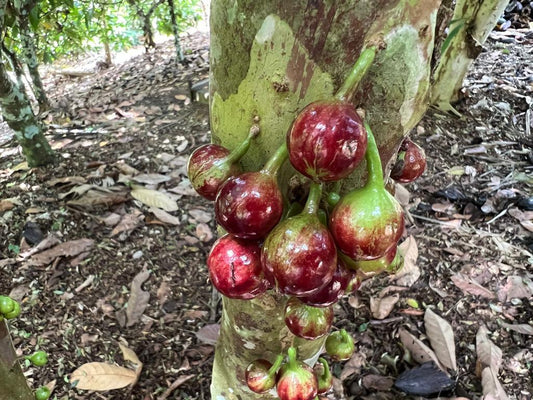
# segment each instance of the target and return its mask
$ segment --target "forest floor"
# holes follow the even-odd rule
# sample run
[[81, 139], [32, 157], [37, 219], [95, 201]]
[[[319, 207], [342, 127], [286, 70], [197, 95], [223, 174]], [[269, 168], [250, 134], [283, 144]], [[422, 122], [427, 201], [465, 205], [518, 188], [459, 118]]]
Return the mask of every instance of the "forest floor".
[[[189, 85], [208, 76], [208, 39], [201, 33], [185, 39], [189, 67], [176, 66], [170, 41], [125, 63], [80, 78], [49, 72], [45, 78], [53, 109], [46, 116], [50, 140], [61, 161], [48, 167], [27, 169], [16, 143], [5, 129], [0, 134], [0, 292], [21, 301], [23, 312], [10, 326], [17, 352], [27, 355], [37, 348], [47, 350], [51, 362], [44, 368], [27, 367], [27, 376], [34, 387], [48, 383], [56, 399], [209, 399], [209, 383], [220, 310], [220, 299], [212, 292], [204, 262], [217, 233], [211, 204], [194, 194], [186, 177], [186, 159], [193, 149], [209, 140], [208, 104], [191, 101]], [[428, 169], [419, 181], [396, 189], [409, 217], [403, 248], [407, 260], [401, 277], [379, 277], [365, 282], [361, 290], [336, 305], [336, 326], [345, 328], [355, 337], [358, 353], [346, 363], [332, 364], [337, 379], [331, 399], [396, 399], [409, 397], [392, 386], [399, 374], [432, 353], [430, 349], [413, 348], [409, 333], [435, 349], [439, 360], [456, 358], [456, 389], [446, 397], [480, 399], [482, 395], [480, 348], [490, 349], [493, 377], [483, 376], [483, 388], [492, 385], [498, 392], [496, 376], [510, 399], [531, 400], [533, 392], [533, 237], [533, 154], [533, 38], [517, 31], [492, 37], [466, 80], [463, 100], [456, 106], [462, 118], [430, 110], [411, 135], [428, 153]], [[88, 362], [108, 362], [134, 370], [135, 386], [104, 393], [72, 388], [68, 375]], [[423, 321], [429, 306], [453, 327], [449, 332], [441, 320]], [[131, 349], [144, 366], [135, 365], [135, 356], [118, 345]]]

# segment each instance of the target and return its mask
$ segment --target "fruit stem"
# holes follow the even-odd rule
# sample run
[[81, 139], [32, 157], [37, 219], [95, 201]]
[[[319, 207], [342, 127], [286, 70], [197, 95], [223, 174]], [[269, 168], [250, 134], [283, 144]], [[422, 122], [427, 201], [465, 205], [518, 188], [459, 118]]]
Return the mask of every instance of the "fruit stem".
[[259, 134], [259, 126], [255, 123], [250, 129], [249, 133], [246, 139], [229, 154], [223, 161], [231, 164], [238, 162], [246, 153], [250, 147], [251, 141], [254, 138]]
[[340, 87], [335, 96], [339, 100], [345, 102], [349, 102], [351, 99], [362, 79], [366, 74], [372, 64], [376, 54], [377, 48], [373, 45], [372, 47], [365, 49], [360, 55], [342, 86]]
[[322, 191], [321, 184], [313, 182], [311, 184], [309, 194], [304, 208], [303, 213], [314, 214], [318, 213], [320, 199]]
[[284, 359], [284, 356], [281, 354], [279, 354], [276, 358], [271, 368], [269, 369], [268, 374], [268, 375], [272, 377], [275, 376], [282, 364]]
[[288, 358], [289, 368], [291, 369], [295, 369], [297, 366], [297, 352], [296, 348], [291, 346], [288, 350]]
[[288, 157], [288, 151], [286, 142], [284, 141], [283, 143], [276, 151], [263, 167], [261, 172], [271, 175], [275, 175], [280, 167], [285, 162]]
[[367, 164], [368, 180], [366, 186], [372, 186], [380, 188], [384, 188], [383, 172], [382, 167], [381, 161], [375, 138], [372, 132], [370, 127], [367, 122], [364, 123], [367, 134], [368, 142], [365, 157]]
[[321, 378], [325, 380], [329, 378], [331, 374], [329, 368], [327, 361], [323, 358], [322, 357], [318, 359], [318, 362], [322, 364], [324, 372], [323, 373], [321, 376]]
[[341, 329], [340, 332], [342, 337], [342, 341], [345, 343], [349, 343], [350, 342], [350, 338], [346, 330], [345, 329]]

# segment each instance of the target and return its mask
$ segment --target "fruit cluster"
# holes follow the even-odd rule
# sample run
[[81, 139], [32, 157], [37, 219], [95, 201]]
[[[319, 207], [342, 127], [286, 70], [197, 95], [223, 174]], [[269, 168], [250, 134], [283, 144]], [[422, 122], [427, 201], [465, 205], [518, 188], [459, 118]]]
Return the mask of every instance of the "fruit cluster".
[[[401, 264], [400, 255], [395, 251], [404, 229], [404, 214], [400, 205], [385, 187], [380, 155], [372, 132], [343, 94], [351, 90], [349, 84], [333, 100], [312, 102], [298, 114], [287, 133], [286, 140], [258, 172], [241, 172], [239, 162], [258, 133], [257, 125], [253, 125], [249, 135], [243, 143], [232, 151], [215, 144], [202, 146], [193, 152], [188, 163], [188, 174], [192, 185], [200, 195], [215, 202], [216, 221], [227, 233], [214, 243], [207, 260], [210, 280], [218, 291], [229, 298], [245, 300], [253, 299], [271, 288], [288, 296], [285, 309], [285, 324], [295, 336], [313, 341], [329, 333], [333, 318], [332, 306], [343, 294], [355, 291], [362, 280], [381, 272], [395, 272]], [[313, 399], [326, 385], [320, 382], [330, 378], [326, 360], [321, 360], [317, 366], [320, 374], [296, 359], [296, 350], [290, 347], [286, 363], [280, 355], [273, 364], [260, 358], [248, 366], [246, 379], [250, 389], [259, 393], [276, 387], [281, 400]], [[278, 185], [277, 172], [288, 158], [296, 171], [309, 178], [310, 188], [305, 205], [293, 204], [284, 214], [284, 197]], [[422, 150], [406, 139], [400, 150], [393, 177], [400, 182], [412, 181], [424, 171], [425, 163]], [[341, 196], [333, 190], [323, 194], [323, 185], [334, 186], [353, 172], [365, 159], [368, 178], [365, 186]], [[326, 350], [335, 361], [349, 358], [353, 352], [353, 341], [345, 331], [331, 333], [326, 342]]]

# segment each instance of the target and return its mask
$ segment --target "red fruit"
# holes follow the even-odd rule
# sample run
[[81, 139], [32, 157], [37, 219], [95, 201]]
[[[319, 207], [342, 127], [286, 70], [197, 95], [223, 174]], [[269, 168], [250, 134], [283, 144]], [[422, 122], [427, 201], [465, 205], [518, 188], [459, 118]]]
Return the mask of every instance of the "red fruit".
[[238, 237], [248, 239], [259, 239], [265, 237], [279, 221], [283, 212], [283, 201], [282, 194], [277, 184], [277, 171], [287, 157], [286, 145], [282, 145], [261, 171], [245, 173], [241, 175], [229, 178], [219, 189], [215, 204], [215, 215], [218, 223], [228, 232]]
[[419, 146], [408, 138], [406, 138], [401, 144], [396, 162], [391, 171], [391, 178], [400, 183], [408, 183], [412, 182], [422, 175], [426, 167], [426, 158], [424, 150]]
[[221, 184], [231, 176], [239, 174], [242, 171], [237, 163], [246, 153], [251, 143], [251, 139], [257, 135], [258, 131], [257, 127], [253, 126], [247, 138], [238, 147], [231, 151], [222, 146], [214, 144], [208, 144], [201, 146], [194, 151], [189, 158], [187, 166], [187, 173], [192, 186], [200, 195], [209, 200], [214, 200]]
[[285, 308], [285, 322], [290, 331], [296, 336], [309, 340], [313, 340], [323, 336], [329, 332], [333, 319], [333, 310], [331, 306], [326, 308], [320, 308], [309, 306], [305, 304], [295, 297], [291, 297], [288, 301]]
[[287, 143], [290, 161], [296, 170], [313, 180], [326, 182], [340, 180], [349, 175], [363, 159], [367, 144], [367, 136], [361, 119], [351, 104], [338, 101], [319, 101], [310, 104], [302, 110], [294, 121], [287, 135]]
[[333, 360], [338, 361], [344, 361], [350, 359], [353, 354], [355, 350], [355, 346], [352, 337], [344, 329], [340, 329], [342, 330], [331, 333], [326, 340], [325, 344], [325, 348], [327, 353]]
[[283, 356], [279, 355], [273, 365], [269, 361], [262, 359], [258, 359], [249, 364], [245, 372], [245, 377], [248, 388], [256, 393], [265, 393], [274, 387], [276, 383], [276, 374], [280, 367], [283, 360]]
[[376, 144], [370, 128], [366, 125], [368, 136], [368, 146], [366, 155], [368, 172], [368, 180], [365, 186], [357, 189], [343, 196], [333, 209], [330, 218], [330, 230], [340, 250], [354, 260], [370, 260], [381, 257], [393, 246], [399, 241], [404, 228], [404, 214], [400, 205], [393, 196], [386, 191], [383, 180], [381, 164]]
[[317, 377], [318, 385], [318, 394], [322, 394], [327, 392], [331, 388], [333, 384], [333, 378], [330, 372], [328, 362], [323, 358], [319, 358], [313, 369]]
[[336, 250], [333, 239], [328, 230], [319, 220], [316, 214], [321, 193], [320, 186], [316, 184], [312, 184], [307, 204], [301, 214], [284, 220], [271, 231], [264, 243], [261, 256], [263, 266], [269, 275], [273, 276], [279, 290], [284, 293], [297, 296], [307, 296], [317, 292], [330, 282], [335, 272], [337, 263]]
[[281, 400], [313, 400], [317, 394], [318, 388], [318, 384], [317, 379], [312, 369], [304, 363], [296, 359], [296, 350], [294, 347], [290, 347], [288, 351], [288, 362], [282, 366], [278, 374], [278, 380], [276, 385], [277, 393], [280, 399]]
[[261, 172], [249, 172], [241, 175], [229, 178], [221, 187], [217, 196], [215, 206], [216, 221], [227, 231], [238, 237], [249, 239], [259, 239], [265, 237], [280, 220], [283, 210], [283, 199], [275, 177]]
[[341, 298], [345, 291], [345, 290], [355, 273], [347, 269], [342, 261], [338, 259], [336, 271], [329, 283], [316, 293], [309, 296], [299, 297], [302, 302], [313, 307], [327, 307], [337, 302]]
[[267, 290], [268, 283], [264, 277], [261, 265], [260, 256], [260, 246], [256, 243], [243, 241], [229, 234], [226, 234], [214, 243], [207, 260], [207, 264], [211, 281], [217, 290], [227, 297], [238, 299], [251, 299], [261, 294]]

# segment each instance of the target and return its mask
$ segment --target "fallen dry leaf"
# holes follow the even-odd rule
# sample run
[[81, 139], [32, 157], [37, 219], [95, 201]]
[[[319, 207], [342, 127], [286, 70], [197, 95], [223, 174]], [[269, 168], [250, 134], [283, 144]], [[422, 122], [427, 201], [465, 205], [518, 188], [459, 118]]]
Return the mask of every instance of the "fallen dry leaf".
[[205, 211], [200, 209], [190, 209], [188, 213], [196, 222], [203, 223], [209, 223], [213, 218], [213, 214], [210, 212]]
[[451, 277], [452, 282], [460, 289], [467, 294], [471, 294], [475, 296], [480, 296], [486, 298], [492, 299], [496, 297], [495, 294], [488, 289], [485, 288], [471, 278], [463, 275], [459, 272]]
[[399, 332], [400, 340], [404, 346], [410, 353], [413, 359], [419, 364], [423, 364], [429, 361], [433, 361], [441, 370], [445, 370], [439, 361], [434, 351], [404, 328], [400, 328]]
[[533, 326], [528, 324], [509, 324], [504, 322], [500, 320], [498, 320], [499, 325], [504, 328], [509, 329], [515, 332], [522, 334], [529, 335], [533, 335]]
[[77, 184], [77, 185], [86, 183], [87, 179], [81, 176], [67, 176], [69, 177], [55, 178], [50, 180], [46, 182], [47, 185], [51, 187], [58, 185]]
[[504, 303], [507, 299], [518, 298], [531, 298], [533, 295], [533, 282], [531, 279], [519, 276], [508, 276], [506, 283], [503, 287], [498, 290], [498, 300]]
[[508, 397], [503, 388], [497, 377], [496, 373], [489, 367], [485, 367], [482, 372], [482, 384], [484, 399], [489, 399], [489, 396], [491, 396], [496, 400], [508, 400]]
[[79, 239], [58, 244], [58, 245], [34, 255], [26, 261], [26, 265], [31, 266], [46, 266], [58, 257], [72, 257], [84, 252], [91, 251], [95, 243], [93, 239]]
[[477, 361], [481, 367], [481, 372], [485, 367], [489, 367], [496, 373], [498, 373], [502, 362], [502, 350], [491, 341], [488, 336], [488, 329], [482, 325], [479, 329], [476, 335], [476, 345]]
[[390, 280], [395, 282], [396, 285], [409, 287], [413, 285], [419, 278], [421, 274], [420, 270], [416, 264], [418, 256], [418, 250], [416, 242], [413, 236], [409, 236], [403, 243], [398, 246], [398, 252], [403, 256], [404, 260], [403, 267], [395, 274], [390, 276]]
[[347, 378], [353, 375], [359, 375], [363, 366], [364, 366], [366, 362], [366, 358], [364, 354], [356, 351], [352, 356], [345, 364], [342, 371], [340, 376], [340, 380], [343, 381]]
[[395, 304], [399, 301], [400, 297], [399, 294], [394, 294], [394, 295], [381, 298], [377, 298], [373, 297], [370, 298], [370, 307], [373, 317], [377, 319], [383, 319], [387, 317], [391, 313], [394, 308]]
[[92, 189], [88, 190], [85, 194], [78, 198], [73, 200], [70, 200], [66, 203], [70, 205], [85, 207], [102, 206], [110, 206], [126, 202], [128, 199], [127, 192], [123, 190], [104, 190], [102, 187], [97, 189]]
[[203, 242], [208, 242], [213, 239], [213, 234], [210, 228], [207, 224], [203, 223], [199, 223], [196, 227], [195, 233], [198, 238], [199, 239]]
[[115, 226], [110, 235], [112, 237], [122, 232], [126, 232], [130, 233], [132, 232], [141, 225], [144, 219], [144, 216], [139, 209], [134, 209], [131, 213], [125, 214], [117, 225]]
[[135, 182], [151, 185], [156, 185], [161, 183], [170, 181], [171, 179], [169, 176], [155, 173], [151, 173], [147, 174], [141, 174], [137, 175], [132, 178]]
[[181, 222], [179, 218], [174, 216], [163, 210], [155, 207], [151, 207], [149, 211], [153, 213], [157, 219], [164, 223], [177, 226], [181, 224]]
[[139, 359], [135, 352], [131, 349], [125, 345], [119, 342], [119, 346], [122, 352], [124, 360], [136, 365], [135, 370], [136, 376], [135, 381], [131, 383], [133, 385], [138, 382], [141, 372], [142, 372], [143, 364]]
[[457, 370], [454, 336], [453, 330], [451, 326], [448, 322], [428, 308], [425, 313], [424, 322], [426, 333], [433, 349], [442, 365], [445, 367], [455, 371]]
[[131, 284], [131, 290], [127, 305], [126, 312], [127, 322], [126, 326], [130, 327], [139, 321], [148, 304], [150, 296], [149, 292], [142, 290], [142, 285], [150, 276], [150, 271], [143, 270], [135, 276]]
[[172, 392], [184, 383], [189, 380], [197, 376], [195, 375], [190, 374], [192, 375], [183, 375], [176, 379], [164, 393], [159, 397], [158, 396], [158, 400], [164, 400], [168, 398]]
[[218, 339], [220, 332], [220, 324], [208, 324], [201, 328], [196, 332], [196, 336], [199, 341], [211, 345], [215, 345]]
[[70, 380], [77, 389], [99, 391], [103, 391], [123, 388], [135, 382], [136, 378], [136, 372], [132, 370], [122, 367], [104, 363], [97, 362], [93, 362], [82, 365], [71, 374]]
[[383, 391], [387, 391], [391, 389], [394, 383], [393, 378], [385, 376], [372, 374], [366, 375], [362, 378], [362, 383], [365, 388], [374, 390]]
[[167, 195], [163, 193], [156, 190], [149, 189], [138, 186], [134, 186], [133, 190], [131, 192], [131, 196], [142, 203], [150, 207], [154, 207], [162, 209], [165, 211], [170, 212], [177, 211], [178, 207], [177, 203]]

